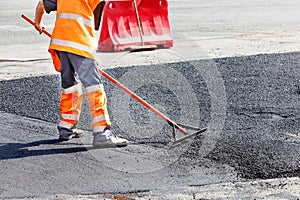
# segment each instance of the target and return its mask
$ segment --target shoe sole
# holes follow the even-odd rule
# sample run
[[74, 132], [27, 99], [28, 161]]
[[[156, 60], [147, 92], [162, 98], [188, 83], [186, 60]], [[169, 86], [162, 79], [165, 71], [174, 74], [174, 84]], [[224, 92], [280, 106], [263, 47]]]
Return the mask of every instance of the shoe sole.
[[118, 144], [108, 143], [105, 142], [101, 143], [93, 143], [93, 147], [96, 148], [118, 148], [125, 147], [129, 144], [128, 143]]

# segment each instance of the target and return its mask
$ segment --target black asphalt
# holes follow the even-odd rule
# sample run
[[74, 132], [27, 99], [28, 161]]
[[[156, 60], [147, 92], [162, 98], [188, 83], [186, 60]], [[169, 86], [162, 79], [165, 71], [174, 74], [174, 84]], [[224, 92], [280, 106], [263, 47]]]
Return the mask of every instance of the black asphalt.
[[[213, 62], [222, 76], [226, 93], [226, 119], [222, 132], [211, 152], [203, 157], [200, 151], [205, 134], [198, 136], [189, 143], [182, 153], [170, 161], [167, 157], [154, 158], [156, 151], [165, 150], [171, 141], [171, 130], [167, 124], [155, 134], [144, 133], [152, 137], [137, 137], [133, 134], [126, 132], [118, 125], [117, 116], [111, 115], [115, 131], [132, 142], [128, 147], [121, 150], [122, 154], [117, 150], [94, 150], [77, 138], [73, 142], [57, 143], [55, 124], [59, 118], [60, 77], [56, 75], [25, 78], [0, 82], [0, 106], [2, 122], [1, 135], [4, 138], [0, 147], [1, 173], [1, 183], [6, 183], [0, 191], [3, 197], [10, 196], [16, 197], [49, 195], [54, 194], [88, 194], [130, 192], [153, 192], [157, 190], [168, 191], [180, 186], [203, 184], [244, 179], [287, 177], [300, 176], [300, 143], [299, 139], [300, 129], [300, 53], [294, 53], [260, 55], [165, 64], [153, 67], [163, 67], [175, 70], [186, 79], [186, 84], [190, 85], [196, 95], [198, 105], [194, 106], [200, 114], [200, 119], [191, 117], [190, 121], [200, 127], [206, 127], [211, 119], [211, 95], [206, 82], [197, 70], [197, 66], [207, 67]], [[165, 114], [176, 121], [181, 112], [181, 103], [174, 92], [162, 84], [149, 82], [135, 91], [148, 102], [162, 108]], [[129, 104], [131, 118], [138, 124], [147, 124], [151, 118], [146, 109], [132, 99]], [[84, 100], [82, 115], [78, 127], [90, 131], [90, 117], [86, 100]], [[127, 68], [118, 68], [105, 70], [118, 80], [131, 69], [138, 68], [147, 70], [147, 66], [135, 66]], [[116, 161], [109, 156], [109, 152], [118, 157], [119, 161], [134, 158], [134, 162], [125, 167], [115, 166], [109, 160]], [[107, 96], [109, 100], [109, 110], [126, 108], [114, 107], [110, 104], [115, 86], [104, 79]], [[153, 158], [153, 170], [142, 172], [143, 165], [138, 159], [145, 159], [150, 165]], [[178, 83], [178, 91], [185, 93], [187, 89], [184, 84]], [[95, 155], [100, 151], [107, 160], [102, 160]], [[172, 72], [165, 77], [172, 79]], [[186, 101], [191, 98], [187, 92]], [[135, 174], [131, 168], [138, 168]], [[158, 160], [162, 167], [156, 166]], [[138, 76], [147, 77], [146, 73]]]

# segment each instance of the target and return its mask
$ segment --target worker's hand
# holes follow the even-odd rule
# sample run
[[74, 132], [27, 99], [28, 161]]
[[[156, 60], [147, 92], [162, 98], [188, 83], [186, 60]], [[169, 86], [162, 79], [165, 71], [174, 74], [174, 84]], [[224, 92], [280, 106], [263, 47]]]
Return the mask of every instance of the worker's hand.
[[40, 35], [45, 27], [41, 24], [39, 23], [35, 23], [35, 28], [38, 32], [39, 30]]

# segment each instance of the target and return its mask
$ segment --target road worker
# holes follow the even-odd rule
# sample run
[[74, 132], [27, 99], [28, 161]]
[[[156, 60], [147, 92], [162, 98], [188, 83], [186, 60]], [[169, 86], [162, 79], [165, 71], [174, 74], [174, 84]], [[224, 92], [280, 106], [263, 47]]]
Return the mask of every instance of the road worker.
[[52, 11], [56, 11], [56, 20], [49, 48], [49, 51], [52, 57], [55, 69], [61, 73], [62, 88], [63, 88], [60, 101], [60, 121], [58, 125], [59, 139], [61, 141], [69, 140], [75, 137], [79, 137], [80, 133], [76, 131], [75, 127], [80, 117], [82, 98], [82, 84], [85, 89], [87, 98], [89, 102], [89, 106], [92, 117], [93, 143], [94, 147], [119, 146], [125, 146], [129, 143], [127, 140], [114, 135], [110, 129], [111, 125], [107, 108], [107, 100], [101, 79], [94, 56], [96, 47], [96, 41], [94, 27], [95, 27], [94, 18], [94, 13], [101, 0], [42, 0], [37, 3], [35, 14], [35, 28], [41, 33], [43, 28], [41, 25], [44, 9], [48, 14]]

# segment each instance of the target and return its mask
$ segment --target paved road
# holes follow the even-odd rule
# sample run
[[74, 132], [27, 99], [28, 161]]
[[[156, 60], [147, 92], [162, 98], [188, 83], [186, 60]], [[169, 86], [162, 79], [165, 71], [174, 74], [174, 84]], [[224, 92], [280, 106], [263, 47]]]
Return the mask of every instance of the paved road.
[[[221, 182], [233, 182], [249, 179], [264, 179], [291, 176], [299, 176], [299, 93], [299, 53], [287, 53], [234, 58], [215, 59], [212, 66], [212, 60], [167, 64], [162, 66], [174, 71], [169, 82], [175, 79], [179, 84], [175, 92], [171, 90], [172, 86], [166, 86], [156, 82], [144, 84], [136, 91], [148, 101], [160, 108], [172, 118], [202, 127], [209, 126], [209, 132], [175, 148], [169, 147], [171, 133], [169, 127], [156, 120], [130, 98], [125, 98], [110, 84], [106, 82], [106, 86], [111, 103], [110, 108], [115, 130], [132, 141], [128, 148], [103, 150], [91, 149], [91, 134], [71, 142], [57, 143], [54, 121], [58, 119], [59, 76], [55, 75], [26, 78], [0, 82], [1, 94], [1, 128], [2, 136], [1, 155], [2, 171], [1, 182], [6, 183], [1, 186], [3, 197], [22, 197], [30, 195], [36, 196], [60, 194], [133, 193], [141, 191], [154, 193], [176, 191], [176, 188], [191, 185], [203, 185]], [[196, 75], [197, 66], [207, 70], [215, 65], [223, 77], [226, 94], [226, 102], [213, 101], [223, 99], [213, 85], [218, 86], [219, 83], [212, 80], [205, 80], [206, 74]], [[151, 66], [141, 66], [130, 68], [116, 68], [108, 71], [117, 78], [140, 76], [140, 71], [149, 72]], [[80, 128], [89, 130], [89, 115], [82, 115]], [[177, 95], [186, 91], [190, 92], [185, 98]], [[192, 108], [187, 113], [187, 101]], [[185, 83], [178, 82], [183, 76]], [[84, 107], [86, 112], [87, 108], [86, 101]], [[127, 84], [135, 84], [128, 80]], [[121, 122], [125, 118], [132, 118]], [[222, 106], [225, 102], [226, 109]], [[299, 195], [291, 193], [287, 195]]]
[[[131, 141], [130, 146], [122, 149], [91, 149], [90, 118], [85, 100], [79, 128], [86, 130], [86, 134], [83, 138], [58, 144], [55, 125], [58, 118], [58, 105], [60, 89], [59, 75], [54, 73], [49, 56], [46, 51], [48, 40], [32, 31], [31, 27], [22, 21], [19, 16], [23, 12], [31, 17], [36, 2], [27, 0], [21, 4], [17, 1], [2, 2], [0, 31], [1, 38], [0, 60], [11, 60], [0, 63], [0, 133], [0, 150], [1, 174], [0, 198], [22, 198], [26, 197], [63, 198], [73, 195], [81, 195], [93, 198], [114, 198], [103, 194], [125, 193], [134, 197], [159, 199], [198, 198], [260, 198], [264, 197], [294, 199], [299, 198], [300, 181], [296, 178], [287, 179], [283, 177], [299, 177], [300, 159], [299, 155], [300, 101], [299, 64], [300, 54], [292, 51], [299, 51], [299, 18], [298, 14], [299, 3], [291, 1], [281, 4], [276, 1], [250, 2], [233, 1], [229, 4], [222, 1], [170, 1], [170, 16], [172, 28], [175, 33], [175, 47], [169, 50], [128, 54], [99, 54], [99, 59], [109, 73], [175, 120], [201, 127], [209, 127], [209, 131], [179, 146], [171, 146], [171, 132], [170, 127], [105, 80], [105, 86], [109, 97], [111, 117], [116, 131]], [[45, 22], [51, 30], [54, 15], [45, 17]], [[231, 193], [224, 192], [224, 187], [230, 189]], [[258, 182], [243, 183], [258, 179]], [[239, 57], [236, 55], [252, 55]], [[112, 57], [116, 59], [110, 64]], [[273, 53], [267, 55], [259, 53]]]

